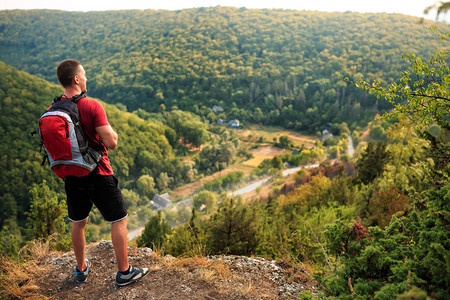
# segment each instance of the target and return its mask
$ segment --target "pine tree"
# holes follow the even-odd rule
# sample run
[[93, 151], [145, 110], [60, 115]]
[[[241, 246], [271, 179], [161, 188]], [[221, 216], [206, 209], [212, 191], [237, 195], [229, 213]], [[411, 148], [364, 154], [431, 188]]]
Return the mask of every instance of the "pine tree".
[[170, 226], [163, 217], [161, 211], [158, 211], [157, 214], [151, 217], [145, 226], [145, 228], [141, 236], [137, 240], [137, 247], [148, 247], [154, 250], [161, 248], [165, 244], [167, 237], [172, 231]]
[[226, 253], [240, 255], [249, 255], [253, 253], [259, 244], [259, 235], [260, 219], [255, 210], [248, 205], [245, 205], [233, 198], [226, 198], [221, 204], [217, 212], [212, 216], [207, 225], [208, 231], [207, 233], [210, 246], [214, 253]]
[[39, 186], [34, 184], [30, 190], [31, 196], [32, 196], [31, 201], [30, 211], [25, 213], [28, 218], [28, 225], [27, 232], [30, 237], [36, 239], [42, 239], [46, 240], [53, 236], [56, 236], [55, 243], [51, 243], [59, 250], [68, 250], [70, 243], [67, 233], [67, 227], [65, 222], [65, 218], [67, 215], [67, 209], [65, 201], [58, 201], [59, 195], [51, 192], [44, 179]]
[[377, 177], [382, 174], [383, 170], [389, 154], [386, 149], [387, 145], [386, 142], [376, 142], [370, 141], [365, 151], [361, 155], [361, 157], [356, 166], [358, 171], [358, 178], [362, 183], [366, 184], [370, 183]]

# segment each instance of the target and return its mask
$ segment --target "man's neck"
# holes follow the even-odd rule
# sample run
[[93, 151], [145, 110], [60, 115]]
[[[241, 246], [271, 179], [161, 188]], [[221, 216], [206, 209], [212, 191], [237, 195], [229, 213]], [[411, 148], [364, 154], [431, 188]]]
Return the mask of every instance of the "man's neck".
[[74, 96], [80, 94], [82, 91], [78, 89], [70, 88], [65, 88], [64, 91], [64, 95], [69, 99], [70, 99]]

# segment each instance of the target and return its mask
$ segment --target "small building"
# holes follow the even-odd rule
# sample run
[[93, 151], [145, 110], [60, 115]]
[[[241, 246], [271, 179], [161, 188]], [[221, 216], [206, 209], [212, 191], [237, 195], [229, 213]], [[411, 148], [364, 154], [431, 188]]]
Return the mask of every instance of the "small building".
[[155, 206], [157, 210], [163, 209], [172, 205], [172, 201], [170, 195], [167, 193], [165, 193], [161, 195], [155, 195], [152, 200], [153, 207], [154, 206]]
[[222, 112], [225, 110], [220, 106], [214, 105], [212, 109], [212, 111], [215, 113]]
[[235, 127], [235, 128], [239, 127], [240, 123], [239, 120], [235, 119], [236, 120], [231, 120], [229, 123], [229, 124], [231, 127]]
[[220, 117], [217, 121], [218, 124], [222, 125], [223, 123], [223, 119], [220, 119]]
[[322, 140], [326, 140], [325, 139], [333, 137], [332, 133], [331, 133], [326, 129], [325, 128], [322, 132]]

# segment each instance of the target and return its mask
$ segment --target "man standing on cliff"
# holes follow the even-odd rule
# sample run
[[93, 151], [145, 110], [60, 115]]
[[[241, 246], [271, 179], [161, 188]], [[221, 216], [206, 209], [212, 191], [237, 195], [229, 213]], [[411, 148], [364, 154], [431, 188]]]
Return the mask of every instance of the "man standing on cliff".
[[[103, 148], [104, 154], [96, 169], [88, 175], [83, 177], [67, 176], [65, 180], [65, 186], [69, 218], [72, 222], [72, 243], [77, 263], [75, 270], [76, 274], [76, 280], [81, 283], [86, 281], [90, 267], [90, 262], [85, 256], [85, 230], [89, 213], [93, 204], [97, 207], [106, 221], [111, 222], [111, 237], [117, 262], [116, 284], [120, 286], [129, 284], [147, 275], [148, 268], [131, 267], [128, 262], [127, 247], [127, 213], [122, 195], [116, 178], [111, 167], [107, 153], [107, 149], [114, 149], [117, 145], [118, 136], [109, 123], [105, 111], [100, 103], [94, 100], [84, 97], [77, 102], [82, 127], [89, 145], [94, 149]], [[65, 90], [61, 100], [68, 100], [87, 91], [86, 86], [87, 80], [85, 70], [79, 61], [68, 59], [61, 62], [57, 69], [57, 78]]]

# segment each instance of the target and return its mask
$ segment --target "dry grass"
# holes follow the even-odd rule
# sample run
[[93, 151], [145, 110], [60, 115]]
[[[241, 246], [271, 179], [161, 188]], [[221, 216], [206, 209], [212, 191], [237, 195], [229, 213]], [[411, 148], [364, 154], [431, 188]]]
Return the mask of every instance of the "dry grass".
[[275, 155], [280, 155], [285, 152], [285, 151], [286, 150], [273, 147], [261, 147], [252, 151], [253, 155], [253, 158], [243, 162], [242, 165], [254, 168], [258, 167], [261, 162], [265, 159], [272, 159]]
[[197, 241], [193, 238], [192, 244], [192, 248], [187, 251], [187, 253], [185, 253], [185, 257], [203, 257], [207, 256], [207, 252], [206, 245], [198, 241]]
[[165, 257], [166, 253], [167, 253], [166, 249], [166, 245], [157, 245], [153, 243], [152, 247], [151, 248], [153, 252], [154, 257], [157, 258], [161, 258]]
[[28, 257], [32, 259], [37, 261], [42, 259], [47, 256], [52, 252], [50, 248], [50, 244], [54, 241], [50, 238], [45, 241], [33, 240], [20, 250], [20, 252], [24, 257]]
[[257, 284], [254, 283], [254, 282], [246, 280], [238, 288], [239, 292], [243, 294], [244, 296], [249, 297], [259, 294], [259, 290]]
[[218, 260], [209, 260], [205, 257], [196, 256], [198, 257], [183, 258], [172, 261], [172, 266], [178, 269], [183, 269], [194, 275], [199, 279], [212, 284], [217, 288], [219, 294], [227, 294], [233, 290], [237, 292], [237, 294], [254, 299], [272, 299], [273, 297], [269, 290], [262, 288], [265, 284], [255, 281], [256, 279], [249, 278], [248, 275], [240, 275], [236, 271], [232, 271], [228, 263]]
[[34, 282], [33, 278], [36, 271], [36, 264], [22, 263], [12, 260], [2, 258], [0, 261], [0, 289], [1, 287], [0, 297], [6, 299], [45, 299], [45, 297], [34, 294], [38, 289]]
[[257, 295], [262, 296], [258, 285], [250, 280], [252, 279], [243, 278], [232, 272], [229, 265], [224, 262], [216, 260], [208, 260], [207, 258], [198, 256], [196, 257], [185, 258], [174, 260], [172, 262], [172, 266], [178, 269], [184, 269], [199, 279], [212, 284], [217, 288], [219, 294], [226, 294], [233, 290], [238, 292], [238, 294], [248, 297], [253, 298]]
[[259, 155], [254, 155], [253, 158], [250, 159], [244, 162], [243, 161], [243, 165], [248, 166], [254, 168], [258, 167], [263, 160], [269, 157], [265, 156]]
[[273, 286], [265, 279], [259, 278], [260, 274], [256, 271], [253, 273], [247, 271], [241, 272], [225, 261], [214, 259], [209, 259], [205, 256], [201, 256], [178, 258], [167, 256], [163, 258], [158, 258], [160, 265], [155, 267], [155, 269], [173, 270], [181, 273], [195, 281], [202, 281], [209, 284], [211, 289], [213, 286], [217, 293], [221, 295], [239, 295], [239, 298], [243, 297], [251, 299], [275, 299], [277, 294], [273, 290]]
[[37, 262], [48, 255], [50, 252], [50, 240], [45, 241], [34, 241], [21, 249], [17, 258], [8, 258], [4, 257], [0, 258], [0, 298], [5, 299], [49, 299], [46, 297], [35, 293], [38, 289], [35, 280], [41, 272], [45, 272], [45, 268], [38, 266]]
[[182, 268], [186, 269], [190, 272], [193, 272], [195, 270], [200, 279], [204, 280], [207, 282], [214, 282], [218, 280], [224, 281], [232, 279], [232, 274], [230, 270], [228, 265], [223, 262], [217, 261], [210, 261], [204, 257], [196, 256], [198, 257], [182, 258], [172, 261], [172, 265], [177, 268]]
[[237, 131], [237, 133], [242, 140], [255, 143], [259, 138], [259, 137], [263, 137], [265, 141], [270, 142], [274, 140], [278, 140], [280, 136], [288, 136], [296, 147], [303, 145], [307, 148], [313, 147], [317, 138], [313, 136], [308, 136], [294, 131], [286, 130], [282, 127], [270, 126], [252, 126], [247, 130]]
[[218, 279], [223, 281], [224, 280], [229, 280], [233, 278], [233, 276], [228, 265], [222, 262], [218, 261], [214, 261], [209, 264], [207, 269], [204, 272], [203, 276], [206, 281], [214, 281]]

